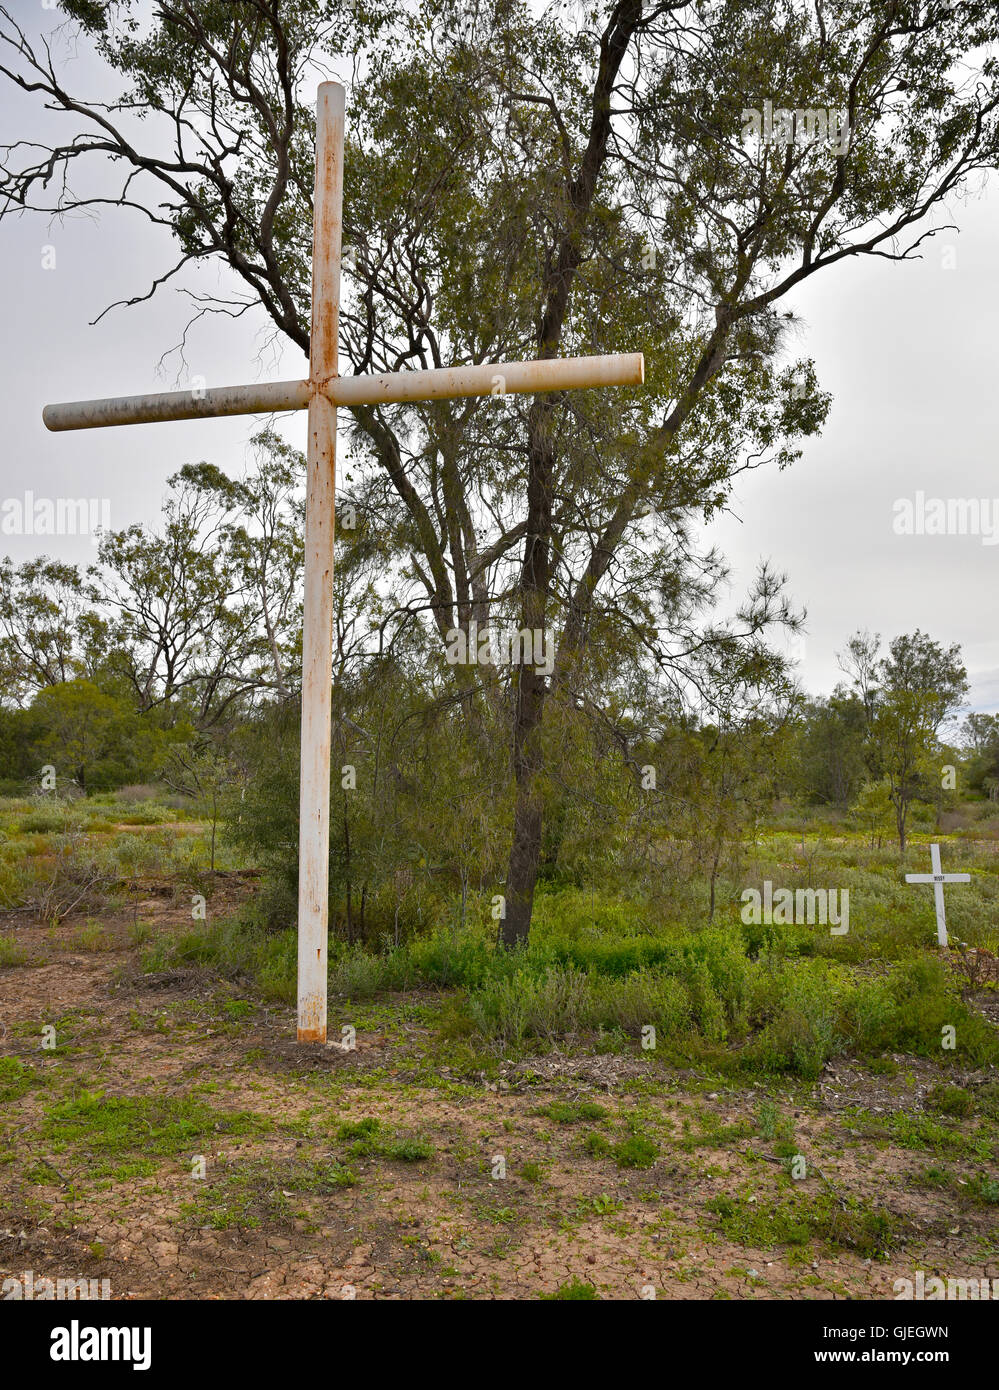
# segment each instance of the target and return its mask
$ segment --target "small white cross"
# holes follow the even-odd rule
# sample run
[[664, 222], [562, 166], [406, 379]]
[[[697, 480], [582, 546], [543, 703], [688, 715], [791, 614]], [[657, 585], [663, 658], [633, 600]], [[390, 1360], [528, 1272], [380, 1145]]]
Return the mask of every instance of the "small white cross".
[[948, 942], [946, 926], [943, 885], [947, 883], [970, 883], [970, 873], [943, 874], [941, 867], [939, 844], [931, 844], [931, 874], [907, 874], [904, 879], [909, 883], [932, 883], [934, 887], [938, 945], [942, 948], [947, 948]]

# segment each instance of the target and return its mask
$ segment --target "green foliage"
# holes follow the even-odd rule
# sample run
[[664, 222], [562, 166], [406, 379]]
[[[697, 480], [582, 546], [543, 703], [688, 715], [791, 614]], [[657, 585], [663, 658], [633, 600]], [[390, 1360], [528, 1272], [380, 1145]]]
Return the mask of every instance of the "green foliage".
[[285, 1160], [247, 1159], [213, 1164], [207, 1179], [196, 1184], [197, 1191], [192, 1201], [180, 1204], [180, 1217], [194, 1225], [215, 1230], [254, 1229], [266, 1223], [288, 1224], [295, 1214], [289, 1199], [294, 1195], [302, 1200], [314, 1196], [326, 1197], [356, 1185], [357, 1177], [349, 1168], [327, 1160]]
[[138, 711], [124, 700], [102, 690], [90, 680], [78, 679], [45, 687], [36, 696], [30, 709], [35, 722], [34, 755], [37, 763], [54, 766], [57, 776], [74, 782], [84, 792], [107, 790], [126, 783], [144, 780], [160, 767], [166, 752], [164, 735], [149, 721], [144, 721]]
[[976, 1108], [982, 1116], [995, 1120], [999, 1120], [999, 1081], [990, 1081], [981, 1086], [976, 1093], [975, 1098]]
[[156, 1171], [157, 1164], [150, 1159], [186, 1156], [224, 1137], [262, 1132], [269, 1126], [265, 1120], [247, 1111], [225, 1112], [190, 1095], [173, 1097], [160, 1096], [140, 1097], [111, 1096], [101, 1092], [85, 1092], [55, 1104], [46, 1111], [41, 1129], [56, 1153], [68, 1149], [81, 1158], [86, 1157], [96, 1175], [115, 1170], [120, 1159], [137, 1155], [144, 1159], [146, 1172]]
[[637, 1034], [648, 1024], [658, 1027], [666, 1037], [680, 1030], [690, 1017], [691, 1008], [683, 985], [670, 977], [641, 972], [621, 980], [549, 965], [538, 973], [527, 965], [486, 982], [469, 1000], [469, 1014], [479, 1031], [504, 1045], [517, 1046], [527, 1038], [545, 1039], [552, 1042], [598, 1028], [619, 1028]]
[[884, 1117], [855, 1113], [855, 1122], [863, 1132], [889, 1146], [973, 1159], [979, 1162], [993, 1162], [997, 1153], [995, 1132], [991, 1127], [982, 1127], [970, 1133], [965, 1133], [949, 1120], [934, 1119], [930, 1115], [903, 1111]]
[[[286, 77], [346, 63], [355, 74], [344, 220], [352, 241], [344, 300], [365, 311], [344, 338], [352, 369], [366, 373], [431, 359], [452, 366], [516, 356], [644, 347], [649, 370], [642, 390], [547, 398], [530, 418], [491, 397], [353, 414], [351, 465], [334, 585], [334, 765], [356, 772], [356, 786], [334, 779], [330, 873], [336, 938], [397, 946], [432, 926], [464, 931], [474, 898], [509, 889], [511, 941], [526, 936], [536, 860], [544, 883], [610, 882], [638, 869], [679, 891], [692, 878], [705, 918], [715, 921], [753, 830], [783, 779], [797, 696], [772, 634], [801, 628], [780, 575], [764, 565], [730, 622], [713, 618], [727, 575], [721, 557], [699, 548], [699, 527], [725, 509], [746, 467], [788, 467], [822, 426], [830, 404], [811, 363], [788, 358], [793, 316], [779, 302], [811, 276], [860, 256], [910, 256], [934, 213], [995, 161], [994, 19], [984, 4], [939, 5], [900, 35], [869, 2], [844, 0], [831, 26], [813, 6], [717, 5], [701, 26], [680, 6], [648, 16], [639, 4], [590, 13], [563, 6], [347, 5], [297, 0], [262, 21], [248, 0], [208, 5], [191, 25], [131, 1], [65, 0], [103, 69], [112, 100], [98, 106], [58, 82], [8, 14], [0, 22], [22, 96], [100, 133], [98, 144], [16, 145], [2, 179], [8, 212], [35, 206], [39, 183], [51, 190], [56, 216], [92, 205], [74, 177], [81, 152], [142, 173], [139, 205], [171, 230], [177, 257], [234, 271], [286, 340], [308, 349], [312, 93]], [[11, 705], [42, 699], [40, 739], [83, 786], [120, 774], [99, 737], [128, 705], [128, 744], [185, 729], [194, 759], [239, 751], [246, 803], [229, 808], [233, 832], [268, 875], [267, 925], [291, 927], [297, 828], [293, 761], [267, 749], [273, 724], [292, 723], [299, 681], [302, 458], [271, 432], [256, 436], [256, 468], [238, 481], [207, 462], [186, 465], [172, 481], [161, 523], [105, 533], [92, 574], [42, 559], [0, 573], [0, 690]], [[811, 708], [800, 741], [804, 794], [843, 804], [858, 783], [856, 720], [863, 706], [872, 779], [887, 777], [902, 846], [914, 798], [928, 793], [939, 725], [964, 692], [958, 655], [918, 633], [897, 638], [859, 691]], [[795, 150], [793, 178], [744, 119], [766, 91], [861, 114], [838, 142], [817, 139]], [[453, 634], [519, 623], [533, 609], [557, 647], [557, 671], [446, 660]], [[706, 962], [693, 962], [683, 981], [701, 1036], [720, 1046], [743, 1026]], [[2, 773], [27, 775], [15, 746], [31, 720], [0, 731]], [[525, 568], [519, 549], [525, 527], [539, 564]], [[128, 110], [145, 118], [128, 136], [115, 123]], [[514, 817], [526, 855], [509, 855]], [[606, 101], [627, 73], [628, 102]]]
[[550, 1293], [541, 1293], [538, 1298], [543, 1301], [599, 1301], [599, 1296], [594, 1285], [581, 1281], [574, 1275], [570, 1280], [560, 1286], [554, 1291]]
[[404, 1162], [417, 1162], [432, 1158], [435, 1149], [428, 1140], [413, 1136], [395, 1137], [383, 1133], [380, 1121], [375, 1117], [366, 1117], [356, 1122], [346, 1122], [338, 1127], [336, 1133], [337, 1140], [348, 1145], [348, 1155], [354, 1158], [381, 1157]]
[[33, 1088], [41, 1084], [42, 1079], [31, 1065], [14, 1057], [0, 1057], [0, 1102], [9, 1103], [19, 1100]]
[[994, 1176], [982, 1173], [977, 1175], [974, 1184], [974, 1194], [983, 1204], [991, 1206], [999, 1205], [999, 1180]]
[[853, 800], [865, 779], [865, 750], [866, 730], [863, 701], [840, 690], [827, 699], [808, 701], [801, 710], [799, 726], [789, 753], [788, 766], [789, 780], [800, 798], [809, 802], [845, 807]]
[[[946, 760], [939, 737], [940, 726], [960, 708], [969, 685], [958, 645], [945, 648], [919, 631], [892, 639], [886, 655], [880, 656], [880, 637], [857, 633], [848, 644], [846, 668], [852, 676], [857, 698], [864, 704], [867, 739], [867, 761], [875, 782], [886, 792], [893, 812], [900, 851], [904, 854], [912, 805], [919, 799], [942, 807], [941, 766]], [[879, 790], [870, 792], [857, 814], [870, 821], [872, 838], [884, 826]]]
[[844, 1207], [833, 1194], [800, 1193], [769, 1203], [750, 1202], [727, 1194], [717, 1196], [706, 1203], [706, 1210], [718, 1218], [721, 1230], [730, 1239], [748, 1247], [804, 1246], [818, 1240], [831, 1249], [847, 1249], [869, 1259], [884, 1260], [901, 1244], [903, 1233], [894, 1219], [887, 1212], [870, 1210], [851, 1198]]
[[536, 1112], [547, 1117], [559, 1124], [568, 1125], [586, 1121], [602, 1120], [608, 1113], [606, 1108], [592, 1102], [572, 1102], [553, 1101]]
[[634, 1134], [614, 1145], [611, 1150], [618, 1166], [622, 1168], [648, 1169], [653, 1166], [659, 1154], [658, 1144], [648, 1136], [643, 1134]]
[[365, 1139], [377, 1133], [380, 1128], [380, 1121], [374, 1117], [366, 1117], [356, 1122], [346, 1122], [337, 1127], [336, 1138], [341, 1141]]
[[[694, 929], [672, 921], [655, 928], [646, 902], [629, 918], [628, 899], [550, 888], [541, 895], [538, 932], [525, 950], [501, 951], [486, 924], [416, 936], [377, 953], [358, 945], [331, 942], [329, 973], [331, 994], [357, 1001], [390, 992], [434, 986], [460, 991], [448, 1003], [442, 1024], [451, 1038], [478, 1036], [496, 1051], [581, 1044], [630, 1049], [655, 1029], [655, 1051], [671, 1059], [712, 1057], [738, 1070], [816, 1078], [827, 1061], [848, 1051], [876, 1060], [890, 1052], [905, 1052], [972, 1067], [999, 1058], [996, 1029], [962, 999], [956, 978], [942, 963], [922, 953], [932, 933], [906, 916], [914, 904], [894, 875], [882, 876], [863, 867], [852, 870], [858, 907], [873, 923], [866, 935], [853, 924], [848, 938], [834, 938], [812, 926], [747, 930], [741, 922]], [[162, 938], [146, 956], [147, 969], [188, 964], [210, 965], [231, 979], [254, 978], [263, 994], [290, 1002], [295, 998], [296, 941], [294, 931], [273, 932], [255, 924], [252, 916], [194, 928], [171, 941]], [[955, 1029], [956, 1049], [944, 1048], [945, 1028]], [[592, 926], [595, 915], [608, 922], [609, 938]], [[637, 935], [616, 935], [630, 919]]]
[[29, 954], [25, 948], [19, 944], [13, 935], [0, 935], [0, 969], [25, 965], [29, 958]]
[[930, 1088], [924, 1099], [924, 1107], [929, 1110], [956, 1118], [963, 1118], [971, 1115], [975, 1109], [974, 1098], [965, 1088], [935, 1082]]
[[879, 847], [895, 830], [895, 814], [887, 778], [874, 782], [864, 782], [850, 808], [851, 822], [866, 835], [872, 848]]

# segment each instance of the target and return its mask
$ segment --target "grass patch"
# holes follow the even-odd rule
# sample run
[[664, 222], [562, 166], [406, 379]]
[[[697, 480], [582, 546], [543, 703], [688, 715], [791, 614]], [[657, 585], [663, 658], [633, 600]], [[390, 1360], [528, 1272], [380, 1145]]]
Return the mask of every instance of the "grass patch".
[[966, 1179], [951, 1171], [934, 1166], [925, 1170], [914, 1179], [919, 1186], [932, 1190], [948, 1192], [956, 1196], [966, 1205], [999, 1206], [999, 1179], [987, 1173], [977, 1173]]
[[24, 965], [29, 961], [29, 952], [17, 942], [13, 935], [0, 935], [0, 968], [19, 967]]
[[619, 1168], [647, 1169], [652, 1167], [659, 1155], [659, 1145], [645, 1134], [633, 1134], [628, 1138], [612, 1146], [611, 1152]]
[[781, 1200], [751, 1203], [744, 1199], [724, 1194], [711, 1199], [705, 1209], [716, 1216], [723, 1235], [745, 1246], [765, 1248], [804, 1246], [817, 1241], [829, 1248], [851, 1250], [866, 1258], [884, 1260], [900, 1242], [901, 1234], [895, 1221], [887, 1212], [870, 1210], [852, 1198], [844, 1207], [830, 1194], [802, 1194]]
[[591, 1102], [568, 1103], [568, 1102], [553, 1101], [547, 1105], [538, 1109], [532, 1113], [545, 1116], [558, 1124], [569, 1125], [587, 1121], [598, 1121], [607, 1117], [608, 1111], [598, 1104]]
[[937, 1082], [928, 1091], [923, 1102], [925, 1109], [955, 1118], [963, 1118], [971, 1115], [975, 1108], [974, 1099], [970, 1092], [960, 1087]]
[[57, 1104], [46, 1112], [40, 1131], [56, 1153], [69, 1150], [79, 1158], [86, 1158], [94, 1176], [102, 1176], [119, 1168], [119, 1160], [141, 1155], [140, 1165], [150, 1172], [157, 1169], [152, 1159], [193, 1157], [219, 1138], [263, 1133], [272, 1127], [266, 1118], [244, 1111], [226, 1113], [193, 1097], [122, 1097], [85, 1092]]
[[543, 1301], [599, 1301], [597, 1290], [593, 1284], [580, 1281], [575, 1276], [551, 1293], [541, 1293], [538, 1297]]
[[42, 1079], [30, 1064], [13, 1057], [0, 1058], [0, 1103], [10, 1103], [20, 1099], [36, 1086], [42, 1084]]
[[348, 1154], [355, 1158], [379, 1157], [402, 1162], [419, 1162], [432, 1158], [435, 1152], [434, 1146], [427, 1139], [417, 1136], [396, 1136], [385, 1132], [379, 1120], [374, 1117], [366, 1117], [360, 1121], [341, 1124], [336, 1131], [336, 1137], [341, 1142], [348, 1143]]
[[276, 1163], [272, 1161], [256, 1159], [236, 1163], [217, 1169], [211, 1177], [200, 1184], [195, 1197], [181, 1205], [180, 1218], [190, 1224], [220, 1230], [236, 1228], [253, 1229], [265, 1224], [288, 1224], [295, 1214], [291, 1198], [324, 1197], [354, 1186], [357, 1180], [352, 1170], [334, 1161]]
[[997, 1137], [994, 1131], [982, 1127], [968, 1134], [927, 1114], [900, 1112], [887, 1116], [870, 1116], [865, 1111], [850, 1111], [862, 1137], [872, 1139], [881, 1147], [893, 1146], [916, 1151], [927, 1151], [943, 1155], [960, 1156], [987, 1162], [993, 1160], [997, 1151]]

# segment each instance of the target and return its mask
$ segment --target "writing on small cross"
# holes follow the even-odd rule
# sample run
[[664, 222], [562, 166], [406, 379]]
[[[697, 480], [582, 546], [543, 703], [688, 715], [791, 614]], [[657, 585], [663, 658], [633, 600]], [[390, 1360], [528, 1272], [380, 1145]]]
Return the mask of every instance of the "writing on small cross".
[[908, 883], [933, 883], [934, 889], [938, 945], [945, 949], [948, 945], [946, 925], [943, 887], [944, 883], [970, 883], [970, 874], [966, 873], [946, 874], [942, 872], [939, 844], [931, 844], [931, 874], [906, 874], [904, 880]]

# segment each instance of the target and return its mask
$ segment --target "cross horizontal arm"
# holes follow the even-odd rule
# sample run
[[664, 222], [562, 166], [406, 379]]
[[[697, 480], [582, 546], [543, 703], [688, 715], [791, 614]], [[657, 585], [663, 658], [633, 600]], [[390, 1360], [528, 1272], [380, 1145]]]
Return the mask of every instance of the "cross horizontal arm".
[[[321, 385], [322, 393], [336, 405], [385, 404], [508, 393], [527, 393], [619, 385], [641, 385], [644, 380], [644, 357], [639, 353], [479, 365], [334, 378]], [[300, 380], [53, 404], [43, 408], [43, 421], [50, 432], [111, 426], [292, 410], [307, 407], [313, 388], [309, 381]]]
[[286, 381], [280, 382], [143, 395], [51, 404], [43, 408], [43, 422], [50, 431], [78, 430], [101, 427], [293, 410], [307, 407], [311, 392], [308, 381]]
[[343, 376], [331, 383], [327, 393], [336, 405], [395, 403], [512, 393], [527, 393], [622, 385], [641, 385], [644, 381], [644, 356], [640, 353], [559, 359], [546, 359], [393, 373], [377, 376]]

